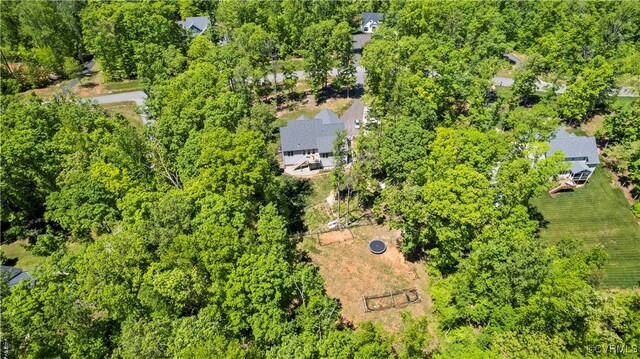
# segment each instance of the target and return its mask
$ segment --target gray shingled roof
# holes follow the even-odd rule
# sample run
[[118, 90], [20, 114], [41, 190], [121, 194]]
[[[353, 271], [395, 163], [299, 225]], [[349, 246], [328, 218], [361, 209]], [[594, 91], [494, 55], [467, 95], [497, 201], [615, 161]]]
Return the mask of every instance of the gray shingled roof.
[[369, 21], [373, 21], [378, 23], [382, 21], [384, 17], [384, 13], [363, 13], [361, 14], [362, 20], [362, 26], [366, 25]]
[[551, 156], [557, 151], [562, 151], [566, 159], [567, 158], [578, 158], [585, 157], [588, 159], [585, 162], [586, 165], [595, 165], [599, 163], [599, 159], [596, 142], [594, 137], [578, 136], [569, 133], [562, 128], [555, 131], [555, 136], [549, 143], [550, 146], [546, 156]]
[[183, 21], [178, 21], [178, 24], [184, 27], [185, 29], [193, 31], [195, 33], [200, 34], [204, 32], [208, 28], [209, 22], [209, 17], [205, 16], [201, 16], [199, 17], [188, 17]]
[[339, 123], [340, 122], [339, 117], [335, 113], [328, 109], [323, 109], [313, 118], [322, 120], [323, 124], [335, 123]]
[[514, 55], [509, 53], [506, 53], [502, 55], [504, 56], [512, 62], [517, 66], [519, 66], [521, 65], [521, 61], [515, 56]]
[[0, 271], [1, 279], [7, 281], [9, 287], [12, 287], [17, 284], [23, 280], [31, 280], [31, 278], [26, 271], [16, 267], [0, 265]]
[[314, 149], [318, 149], [318, 153], [325, 153], [332, 152], [334, 142], [337, 133], [345, 129], [344, 123], [340, 121], [337, 115], [330, 110], [324, 109], [312, 119], [302, 116], [296, 120], [289, 121], [286, 127], [280, 127], [281, 141], [281, 147], [282, 151], [293, 151]]
[[576, 174], [582, 172], [586, 170], [592, 170], [586, 165], [586, 161], [570, 161], [571, 165], [570, 170], [573, 174]]

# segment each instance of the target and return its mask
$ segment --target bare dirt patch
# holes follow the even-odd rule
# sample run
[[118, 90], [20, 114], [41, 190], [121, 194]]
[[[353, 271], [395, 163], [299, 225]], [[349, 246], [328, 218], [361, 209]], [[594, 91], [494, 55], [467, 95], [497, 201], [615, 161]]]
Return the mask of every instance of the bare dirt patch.
[[[319, 246], [313, 237], [307, 237], [302, 247], [306, 249], [313, 262], [317, 265], [325, 281], [325, 286], [329, 295], [339, 300], [342, 305], [342, 314], [345, 319], [356, 324], [365, 321], [380, 322], [388, 331], [397, 332], [401, 327], [401, 311], [409, 311], [415, 317], [423, 316], [430, 311], [431, 301], [426, 291], [428, 282], [423, 263], [413, 263], [406, 261], [396, 246], [401, 233], [384, 226], [371, 225], [351, 229], [354, 236], [353, 240], [339, 242], [325, 246]], [[391, 308], [383, 310], [366, 312], [362, 297], [380, 295], [415, 287], [422, 301], [400, 308]], [[369, 250], [366, 243], [373, 238], [382, 239], [387, 245], [387, 251], [380, 255], [374, 255]]]
[[333, 231], [325, 233], [318, 235], [319, 241], [319, 245], [324, 246], [347, 241], [352, 240], [354, 237], [350, 230], [343, 230], [339, 231]]

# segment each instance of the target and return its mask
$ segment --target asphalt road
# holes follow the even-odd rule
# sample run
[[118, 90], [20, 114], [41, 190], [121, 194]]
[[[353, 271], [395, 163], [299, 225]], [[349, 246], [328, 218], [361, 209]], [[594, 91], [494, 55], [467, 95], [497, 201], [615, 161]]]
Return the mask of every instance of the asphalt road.
[[146, 93], [142, 91], [134, 91], [130, 92], [125, 92], [121, 93], [98, 96], [89, 98], [89, 99], [98, 103], [99, 104], [105, 104], [131, 101], [135, 103], [141, 110], [141, 117], [143, 125], [148, 122], [148, 114], [145, 110], [144, 106], [144, 102], [147, 97]]
[[[71, 89], [79, 82], [79, 78], [74, 78], [65, 85], [62, 90], [64, 96], [67, 96], [70, 92], [71, 94]], [[91, 61], [87, 63], [86, 64], [84, 68], [80, 74], [80, 77], [83, 77], [87, 75], [95, 65], [95, 61]]]
[[91, 100], [95, 100], [100, 104], [106, 104], [110, 103], [121, 102], [132, 101], [139, 105], [143, 105], [144, 101], [147, 97], [146, 93], [142, 91], [133, 91], [131, 92], [125, 92], [113, 94], [91, 97]]

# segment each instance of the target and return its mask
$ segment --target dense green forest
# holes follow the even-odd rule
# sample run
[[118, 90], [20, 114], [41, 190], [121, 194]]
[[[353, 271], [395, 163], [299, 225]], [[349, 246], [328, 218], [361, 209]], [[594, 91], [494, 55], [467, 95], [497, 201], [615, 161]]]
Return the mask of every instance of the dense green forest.
[[[626, 78], [640, 77], [640, 2], [437, 1], [201, 0], [123, 2], [122, 1], [3, 1], [0, 19], [1, 131], [0, 174], [2, 243], [28, 239], [28, 250], [47, 259], [31, 273], [35, 283], [24, 281], [11, 288], [0, 282], [2, 355], [11, 358], [547, 358], [615, 357], [640, 350], [640, 293], [636, 289], [604, 290], [601, 285], [607, 256], [603, 249], [588, 247], [578, 238], [559, 238], [556, 244], [543, 243], [538, 234], [544, 222], [529, 200], [553, 186], [549, 179], [566, 168], [561, 155], [544, 158], [547, 139], [560, 124], [586, 123], [595, 115], [604, 117], [599, 139], [607, 142], [607, 163], [640, 185], [640, 100], [618, 109], [610, 93]], [[306, 230], [302, 212], [307, 183], [282, 175], [278, 166], [276, 110], [298, 81], [288, 60], [301, 57], [310, 89], [317, 99], [354, 87], [356, 70], [351, 41], [364, 11], [386, 13], [385, 21], [364, 48], [360, 64], [366, 71], [364, 98], [381, 123], [357, 138], [347, 157], [354, 159], [348, 172], [340, 162], [331, 176], [338, 194], [373, 212], [379, 221], [402, 230], [402, 251], [409, 260], [422, 260], [429, 274], [433, 311], [428, 317], [403, 316], [403, 329], [392, 334], [377, 323], [352, 323], [342, 318], [340, 301], [328, 295], [317, 267], [289, 234]], [[107, 79], [139, 79], [143, 81], [150, 122], [142, 129], [132, 128], [125, 118], [79, 98], [57, 96], [48, 101], [18, 92], [79, 74], [86, 54], [94, 55]], [[527, 55], [508, 97], [493, 87], [490, 80], [506, 62], [502, 54], [513, 51]], [[188, 16], [210, 16], [211, 25], [204, 35], [193, 37], [175, 22]], [[543, 93], [536, 90], [536, 79], [545, 78], [556, 87]], [[283, 73], [282, 87], [268, 80]], [[80, 250], [70, 250], [69, 243], [81, 243]], [[566, 86], [566, 92], [555, 94], [557, 86]]]

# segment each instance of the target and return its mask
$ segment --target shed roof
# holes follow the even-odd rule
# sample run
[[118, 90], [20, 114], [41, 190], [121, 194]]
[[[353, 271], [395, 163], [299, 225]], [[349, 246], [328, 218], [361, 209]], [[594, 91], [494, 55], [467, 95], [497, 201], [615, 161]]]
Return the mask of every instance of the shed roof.
[[561, 128], [555, 131], [555, 135], [549, 143], [550, 146], [546, 156], [551, 156], [557, 151], [562, 151], [566, 159], [567, 158], [586, 158], [586, 165], [595, 165], [599, 163], [599, 159], [596, 142], [594, 137], [578, 136], [569, 133]]
[[280, 127], [281, 141], [281, 147], [282, 151], [292, 151], [316, 149], [321, 153], [333, 152], [333, 143], [337, 133], [345, 129], [344, 123], [340, 121], [337, 115], [331, 111], [326, 109], [317, 114], [314, 119], [310, 119], [305, 116], [299, 118], [288, 122], [287, 127]]

